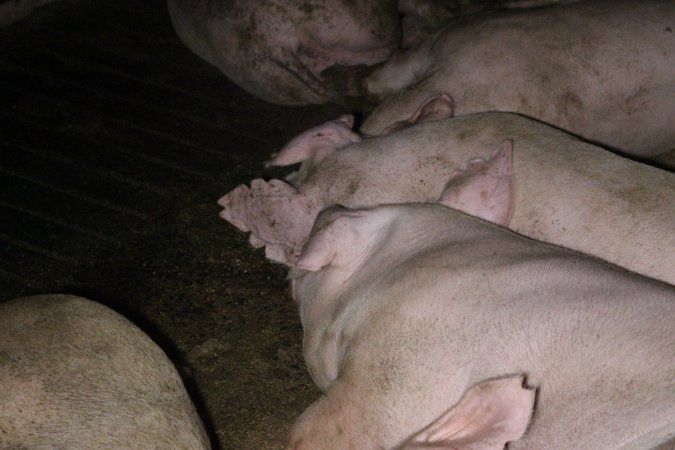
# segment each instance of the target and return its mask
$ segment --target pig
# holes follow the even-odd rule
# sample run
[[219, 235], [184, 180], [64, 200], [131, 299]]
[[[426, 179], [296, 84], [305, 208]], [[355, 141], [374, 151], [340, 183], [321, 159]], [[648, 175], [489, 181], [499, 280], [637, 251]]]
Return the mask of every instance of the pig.
[[400, 40], [400, 27], [396, 0], [368, 0], [357, 2], [345, 0], [168, 0], [168, 6], [172, 24], [183, 43], [200, 57], [217, 67], [236, 84], [253, 95], [269, 102], [285, 105], [317, 104], [342, 101], [342, 93], [334, 87], [334, 82], [325, 79], [321, 73], [330, 66], [349, 66], [372, 65], [385, 61], [398, 48]]
[[496, 9], [517, 9], [538, 7], [556, 4], [572, 3], [581, 0], [450, 0], [400, 0], [397, 5], [401, 16], [402, 40], [401, 49], [407, 49], [418, 47], [426, 39], [442, 28], [451, 24], [456, 21], [468, 16]]
[[28, 16], [37, 8], [52, 2], [53, 0], [0, 0], [0, 28], [3, 27], [8, 26]]
[[[513, 189], [513, 206], [508, 227], [518, 233], [595, 256], [646, 275], [675, 285], [675, 174], [624, 158], [540, 122], [511, 113], [492, 112], [462, 115], [455, 118], [418, 123], [387, 135], [365, 139], [349, 129], [349, 120], [337, 120], [311, 130], [305, 140], [292, 140], [268, 165], [283, 165], [304, 160], [299, 170], [289, 176], [288, 181], [254, 179], [250, 187], [242, 185], [220, 198], [221, 216], [243, 231], [251, 232], [250, 241], [256, 247], [264, 246], [267, 258], [289, 265], [295, 264], [318, 212], [331, 205], [359, 208], [380, 204], [435, 201], [444, 189], [450, 173], [457, 171], [454, 191], [463, 193], [456, 199], [458, 209], [469, 208], [472, 199], [481, 198], [481, 184], [471, 183], [471, 176], [481, 178], [487, 163], [498, 180], [508, 181]], [[440, 110], [432, 105], [424, 105], [433, 117]]]
[[[289, 275], [292, 296], [298, 303], [304, 331], [303, 352], [310, 375], [325, 394], [299, 417], [290, 434], [287, 450], [314, 449], [502, 449], [508, 441], [510, 449], [645, 449], [672, 442], [675, 426], [675, 288], [584, 255], [529, 239], [483, 220], [481, 208], [478, 218], [447, 207], [445, 192], [437, 204], [391, 204], [356, 210], [330, 207], [318, 216], [310, 239]], [[507, 217], [506, 210], [495, 216]]]
[[64, 448], [71, 449], [209, 449], [210, 445], [202, 423], [175, 368], [161, 349], [144, 333], [122, 316], [102, 305], [80, 297], [54, 294], [16, 299], [0, 303], [0, 425], [0, 449]]
[[381, 102], [361, 127], [361, 132], [378, 136], [389, 124], [409, 118], [419, 104], [437, 94], [448, 93], [454, 99], [456, 115], [487, 111], [515, 112], [543, 121], [606, 147], [640, 157], [649, 157], [675, 148], [675, 58], [675, 8], [671, 2], [659, 0], [634, 1], [598, 0], [527, 10], [502, 12], [466, 20], [446, 28], [413, 51], [399, 53], [363, 81], [366, 94]]

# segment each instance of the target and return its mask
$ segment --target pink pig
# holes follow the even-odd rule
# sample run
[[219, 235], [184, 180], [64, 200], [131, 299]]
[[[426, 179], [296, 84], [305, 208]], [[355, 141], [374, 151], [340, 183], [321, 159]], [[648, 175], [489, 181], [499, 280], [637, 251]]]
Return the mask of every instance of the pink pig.
[[[428, 204], [398, 204], [359, 210], [329, 208], [318, 217], [309, 241], [289, 276], [304, 328], [304, 357], [313, 380], [326, 393], [300, 416], [291, 433], [288, 450], [396, 449], [501, 450], [510, 440], [509, 449], [648, 449], [673, 440], [675, 421], [675, 287], [633, 274], [593, 258], [529, 239], [444, 206]], [[508, 217], [508, 201], [499, 209], [475, 211], [483, 218]], [[508, 186], [496, 187], [502, 197], [508, 198]], [[447, 191], [440, 200], [447, 203]]]
[[382, 101], [361, 128], [366, 134], [377, 135], [392, 123], [409, 118], [419, 104], [440, 93], [449, 93], [453, 98], [457, 115], [488, 111], [516, 112], [543, 121], [589, 140], [630, 154], [647, 157], [675, 149], [675, 8], [670, 1], [654, 0], [636, 1], [599, 0], [520, 11], [510, 11], [481, 16], [451, 25], [416, 49], [396, 55], [364, 81], [368, 94]]
[[[675, 284], [675, 174], [621, 157], [534, 120], [510, 113], [480, 113], [416, 124], [405, 122], [390, 125], [398, 132], [363, 140], [353, 131], [348, 117], [312, 129], [291, 141], [268, 165], [282, 165], [304, 161], [297, 172], [292, 173], [286, 180], [254, 180], [249, 187], [241, 185], [218, 201], [225, 208], [220, 215], [242, 230], [251, 232], [250, 242], [257, 247], [266, 246], [266, 255], [273, 260], [293, 266], [307, 239], [316, 216], [323, 208], [334, 205], [357, 208], [390, 203], [435, 201], [446, 186], [448, 175], [455, 172], [454, 187], [456, 207], [472, 214], [474, 207], [485, 201], [497, 206], [503, 199], [489, 194], [479, 180], [511, 183], [514, 198], [508, 227], [521, 234], [596, 256], [634, 271]], [[447, 114], [449, 101], [442, 96], [422, 106], [415, 120], [423, 122]]]

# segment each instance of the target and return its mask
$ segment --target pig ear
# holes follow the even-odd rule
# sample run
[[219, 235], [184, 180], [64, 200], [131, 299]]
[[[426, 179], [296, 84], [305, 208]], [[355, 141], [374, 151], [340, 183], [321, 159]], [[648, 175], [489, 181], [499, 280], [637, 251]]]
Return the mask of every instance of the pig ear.
[[317, 210], [306, 196], [281, 180], [271, 180], [267, 182], [261, 179], [251, 181], [251, 188], [241, 185], [219, 199], [218, 203], [224, 208], [220, 216], [241, 230], [251, 233], [249, 241], [255, 247], [266, 246], [266, 255], [269, 259], [291, 266], [295, 263], [302, 247], [309, 235]]
[[323, 229], [312, 237], [303, 250], [294, 268], [292, 269], [294, 274], [297, 270], [316, 272], [329, 265], [335, 257], [337, 244], [334, 240], [332, 235], [329, 230]]
[[454, 106], [451, 97], [447, 94], [439, 94], [424, 102], [413, 114], [409, 119], [393, 123], [388, 126], [382, 131], [381, 135], [387, 135], [399, 130], [409, 127], [413, 124], [426, 122], [453, 117], [454, 111]]
[[512, 212], [514, 200], [513, 176], [512, 171], [512, 141], [508, 140], [502, 143], [493, 153], [489, 160], [476, 159], [466, 162], [466, 169], [459, 170], [453, 174], [440, 198], [440, 203], [452, 208], [460, 210], [466, 213], [503, 226], [508, 225]]
[[428, 100], [421, 106], [417, 110], [410, 119], [410, 122], [419, 123], [449, 118], [453, 117], [454, 111], [454, 106], [451, 97], [447, 94], [443, 93], [435, 96]]
[[487, 381], [481, 383], [469, 389], [457, 404], [426, 428], [417, 434], [405, 445], [402, 449], [421, 449], [426, 448], [454, 450], [503, 450], [507, 442], [519, 439], [523, 436], [530, 421], [534, 405], [535, 390], [524, 388], [522, 375], [509, 378]]
[[337, 119], [330, 121], [301, 133], [286, 144], [279, 153], [272, 155], [271, 159], [265, 163], [265, 167], [290, 165], [307, 160], [317, 163], [330, 154], [352, 143], [360, 141], [360, 136], [353, 131], [353, 115], [343, 115]]
[[[340, 265], [349, 260], [358, 260], [362, 252], [367, 252], [368, 244], [374, 240], [358, 218], [365, 217], [368, 213], [362, 210], [350, 210], [335, 206], [326, 210], [317, 218], [311, 238], [303, 250], [294, 269], [297, 270], [316, 272], [331, 264]], [[376, 221], [370, 222], [377, 227]]]

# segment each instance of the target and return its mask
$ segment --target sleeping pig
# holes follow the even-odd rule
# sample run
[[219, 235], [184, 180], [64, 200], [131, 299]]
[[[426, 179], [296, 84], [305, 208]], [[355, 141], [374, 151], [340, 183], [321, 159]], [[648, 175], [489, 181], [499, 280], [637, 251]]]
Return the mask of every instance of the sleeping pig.
[[675, 8], [671, 1], [651, 0], [637, 2], [628, 0], [599, 0], [521, 11], [509, 11], [474, 18], [450, 26], [415, 50], [398, 54], [363, 81], [367, 94], [382, 101], [360, 130], [376, 136], [390, 124], [410, 117], [420, 103], [439, 93], [449, 93], [454, 101], [457, 115], [487, 111], [511, 111], [538, 119], [597, 143], [635, 155], [647, 157], [675, 149], [675, 20]]
[[[335, 204], [355, 208], [380, 204], [435, 201], [443, 190], [451, 173], [456, 172], [453, 181], [456, 207], [471, 213], [472, 206], [484, 202], [496, 204], [503, 200], [478, 180], [508, 183], [513, 193], [513, 203], [509, 213], [508, 227], [521, 234], [593, 255], [640, 273], [675, 284], [675, 174], [621, 157], [534, 120], [510, 113], [480, 113], [416, 124], [384, 136], [363, 139], [351, 130], [352, 118], [346, 116], [310, 130], [294, 139], [267, 164], [285, 165], [303, 161], [299, 170], [286, 180], [254, 180], [250, 186], [239, 186], [218, 201], [224, 208], [220, 215], [242, 230], [251, 232], [250, 241], [256, 247], [266, 246], [266, 254], [270, 259], [291, 265], [295, 263], [318, 213], [326, 207]], [[433, 102], [421, 107], [426, 118], [445, 113], [446, 102]]]
[[16, 299], [0, 303], [0, 440], [1, 449], [189, 449], [194, 450], [211, 448], [199, 417], [174, 366], [158, 346], [145, 334], [125, 318], [102, 305], [82, 298], [64, 295], [46, 295]]
[[168, 5], [172, 23], [181, 40], [196, 54], [217, 67], [229, 78], [246, 91], [269, 102], [288, 105], [315, 104], [341, 100], [341, 95], [322, 75], [323, 70], [334, 65], [345, 66], [372, 65], [385, 61], [398, 47], [400, 38], [399, 19], [396, 0], [366, 0], [357, 2], [341, 0], [169, 0]]
[[[396, 449], [501, 450], [510, 440], [509, 449], [650, 449], [673, 440], [675, 426], [675, 288], [607, 264], [599, 260], [522, 237], [504, 229], [437, 204], [397, 204], [358, 210], [328, 209], [318, 217], [308, 243], [290, 274], [292, 294], [299, 304], [304, 331], [304, 354], [311, 377], [325, 393], [298, 418], [289, 438], [288, 450]], [[488, 211], [488, 218], [509, 216], [507, 209]]]

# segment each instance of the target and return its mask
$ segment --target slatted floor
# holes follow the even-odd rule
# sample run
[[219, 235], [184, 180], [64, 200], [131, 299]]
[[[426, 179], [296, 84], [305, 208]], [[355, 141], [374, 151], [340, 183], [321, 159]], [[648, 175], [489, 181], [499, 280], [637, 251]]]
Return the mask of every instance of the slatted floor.
[[280, 448], [292, 421], [318, 394], [307, 376], [300, 353], [301, 330], [295, 306], [286, 294], [283, 268], [265, 262], [261, 251], [251, 252], [244, 236], [218, 218], [217, 198], [238, 184], [262, 175], [261, 163], [296, 133], [343, 112], [336, 107], [288, 108], [269, 105], [246, 94], [184, 48], [172, 30], [164, 2], [160, 0], [60, 0], [0, 33], [0, 300], [41, 293], [62, 292], [83, 295], [106, 304], [130, 317], [161, 344], [183, 372], [217, 448], [236, 449]]

